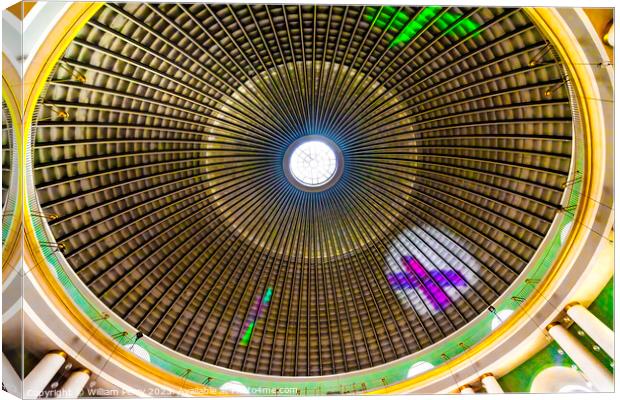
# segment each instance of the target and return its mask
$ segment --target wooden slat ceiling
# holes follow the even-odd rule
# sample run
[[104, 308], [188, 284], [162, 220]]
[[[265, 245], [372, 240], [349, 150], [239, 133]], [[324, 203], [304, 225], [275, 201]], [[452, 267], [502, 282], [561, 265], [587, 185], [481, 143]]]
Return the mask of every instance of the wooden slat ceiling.
[[[546, 235], [559, 206], [571, 159], [572, 118], [560, 67], [542, 36], [522, 10], [495, 8], [382, 8], [337, 6], [161, 4], [106, 4], [78, 34], [58, 64], [39, 110], [34, 153], [34, 178], [43, 211], [60, 216], [49, 223], [57, 240], [67, 245], [63, 254], [85, 284], [117, 314], [150, 337], [179, 352], [223, 367], [262, 374], [303, 376], [341, 373], [379, 365], [419, 351], [449, 336], [485, 310], [523, 270]], [[337, 184], [324, 192], [308, 193], [293, 187], [284, 176], [281, 159], [289, 144], [305, 134], [324, 134], [340, 146], [345, 158], [344, 174]], [[432, 294], [438, 286], [449, 299], [446, 305]], [[413, 273], [410, 265], [420, 265], [423, 272]]]

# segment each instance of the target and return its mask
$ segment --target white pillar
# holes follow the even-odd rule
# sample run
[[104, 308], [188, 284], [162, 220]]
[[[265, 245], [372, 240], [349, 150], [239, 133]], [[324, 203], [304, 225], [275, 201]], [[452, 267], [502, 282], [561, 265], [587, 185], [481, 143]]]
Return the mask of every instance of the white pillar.
[[583, 372], [598, 390], [604, 392], [610, 392], [614, 391], [613, 376], [579, 341], [558, 322], [554, 322], [546, 328], [551, 336]]
[[2, 381], [8, 393], [10, 393], [17, 397], [21, 397], [22, 381], [21, 377], [15, 370], [9, 361], [6, 357], [4, 353], [2, 353]]
[[566, 308], [566, 313], [584, 331], [613, 359], [614, 357], [614, 332], [582, 305], [578, 303], [571, 303]]
[[66, 360], [66, 353], [59, 351], [54, 351], [45, 355], [26, 377], [24, 380], [24, 398], [37, 398], [49, 383], [65, 362]]
[[69, 398], [73, 399], [77, 398], [83, 389], [90, 378], [90, 371], [86, 369], [80, 369], [72, 372], [60, 389], [59, 393], [58, 398]]
[[486, 373], [481, 376], [481, 382], [487, 393], [504, 393], [503, 389], [502, 388], [499, 384], [495, 376], [491, 373]]
[[464, 385], [460, 387], [458, 389], [461, 394], [475, 394], [475, 392], [471, 386], [469, 385]]

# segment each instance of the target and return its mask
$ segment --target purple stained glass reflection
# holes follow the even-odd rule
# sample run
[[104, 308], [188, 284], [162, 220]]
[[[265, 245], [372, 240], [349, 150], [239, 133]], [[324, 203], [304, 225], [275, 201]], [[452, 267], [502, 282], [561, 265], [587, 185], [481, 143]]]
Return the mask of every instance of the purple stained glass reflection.
[[444, 310], [451, 304], [451, 300], [443, 289], [452, 286], [466, 286], [465, 280], [456, 272], [452, 270], [435, 270], [427, 271], [415, 257], [411, 256], [402, 256], [401, 261], [404, 268], [404, 272], [388, 273], [388, 281], [394, 290], [416, 289], [421, 292], [426, 301], [430, 304], [435, 311]]

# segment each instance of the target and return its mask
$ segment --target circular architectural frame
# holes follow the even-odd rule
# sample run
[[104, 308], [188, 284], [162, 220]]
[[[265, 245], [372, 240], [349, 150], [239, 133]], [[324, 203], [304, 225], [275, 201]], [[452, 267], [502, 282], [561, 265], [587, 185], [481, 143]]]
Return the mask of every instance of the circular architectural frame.
[[[365, 380], [369, 385], [376, 384], [382, 381], [387, 376], [387, 381], [393, 382], [402, 379], [402, 370], [399, 369], [399, 371], [393, 371], [393, 374], [384, 375], [380, 380], [377, 374], [370, 378], [371, 380]], [[422, 151], [418, 150], [418, 146], [415, 146], [415, 143], [410, 143], [412, 142], [408, 141], [406, 143], [398, 145], [393, 154], [398, 154], [404, 149], [409, 152], [413, 154], [423, 153]], [[398, 279], [398, 274], [393, 271], [386, 271], [388, 276], [384, 277], [389, 280], [390, 284], [392, 283], [397, 287], [406, 287], [407, 282]], [[412, 292], [411, 296], [407, 296], [403, 301], [403, 307], [409, 306], [414, 307], [413, 302], [417, 300], [415, 296]], [[443, 158], [441, 159], [445, 158], [444, 152], [443, 148], [450, 147], [443, 143], [437, 145], [433, 148], [439, 148], [440, 155], [434, 155]], [[361, 161], [367, 161], [368, 156], [373, 154], [377, 154], [376, 150], [375, 152], [361, 151], [363, 154], [363, 159]], [[469, 298], [468, 302], [469, 301], [475, 302], [480, 307], [480, 299], [482, 296], [481, 294], [477, 293], [478, 298]], [[383, 133], [384, 131], [378, 127], [373, 130], [373, 134], [379, 134], [380, 138], [384, 138]], [[359, 166], [365, 165], [358, 160], [357, 165], [360, 169], [364, 169], [363, 170], [362, 176], [368, 176], [366, 173], [367, 169]], [[401, 186], [402, 186], [408, 189], [411, 186], [407, 185], [408, 181], [404, 179], [400, 182]], [[75, 249], [81, 250], [78, 245], [73, 247], [70, 243], [68, 248], [69, 248], [71, 252], [75, 252]], [[431, 361], [437, 366], [438, 360], [433, 359], [439, 355], [433, 354], [431, 357]], [[384, 224], [384, 219], [379, 218], [372, 221], [376, 221], [377, 224]], [[405, 357], [402, 361], [409, 362], [414, 361], [410, 357]], [[381, 127], [387, 128], [390, 122], [385, 123], [382, 121]], [[382, 146], [380, 153], [382, 154], [387, 151], [386, 147]], [[401, 238], [398, 242], [406, 242], [408, 238]], [[475, 337], [477, 338], [470, 337], [469, 340], [477, 340], [482, 338], [480, 337]], [[379, 93], [374, 93], [375, 97], [379, 98], [381, 94]], [[443, 315], [445, 321], [447, 317], [444, 312], [439, 312]], [[397, 111], [393, 111], [394, 117], [400, 113]], [[464, 284], [460, 283], [454, 283], [458, 286], [464, 286]], [[435, 209], [436, 205], [435, 202], [435, 206], [429, 206], [429, 208]], [[466, 208], [469, 206], [465, 203], [462, 208]], [[466, 149], [470, 148], [466, 146], [464, 147], [458, 147], [461, 149], [465, 148]], [[428, 117], [429, 121], [431, 121], [434, 119], [432, 117]], [[425, 306], [414, 306], [420, 309]], [[368, 368], [368, 374], [370, 375], [372, 372]], [[404, 251], [412, 250], [409, 248], [405, 248]], [[347, 146], [348, 151], [350, 151], [351, 146]], [[426, 272], [421, 271], [420, 274], [424, 274]], [[471, 313], [471, 310], [463, 310], [466, 311]], [[347, 179], [350, 175], [354, 174], [347, 174]], [[438, 130], [434, 128], [431, 130], [435, 131]], [[500, 154], [509, 154], [504, 152], [503, 152]], [[378, 157], [382, 159], [385, 159], [385, 157]], [[238, 159], [234, 161], [238, 164]], [[378, 373], [381, 368], [377, 368]], [[340, 201], [336, 204], [342, 204]], [[442, 304], [441, 307], [447, 307]], [[396, 123], [392, 122], [391, 124], [393, 125]], [[495, 145], [491, 144], [490, 146], [492, 147]], [[432, 353], [436, 353], [435, 349]], [[354, 131], [359, 133], [359, 130]], [[384, 168], [384, 170], [387, 169], [389, 170], [389, 168]], [[440, 272], [441, 275], [445, 272]], [[427, 301], [432, 302], [432, 299]], [[357, 368], [364, 368], [363, 366]], [[443, 327], [447, 330], [446, 326]], [[428, 179], [424, 180], [428, 182]], [[387, 189], [386, 187], [381, 189]], [[429, 262], [433, 264], [433, 261]], [[450, 345], [448, 342], [446, 345]], [[417, 355], [423, 355], [418, 353]], [[409, 360], [405, 361], [405, 358]], [[393, 206], [390, 204], [391, 207], [395, 207]], [[468, 149], [464, 151], [469, 151]], [[427, 300], [422, 301], [426, 302]], [[511, 258], [511, 262], [513, 261]], [[472, 309], [475, 307], [471, 307]], [[481, 310], [485, 308], [483, 307]], [[427, 194], [424, 195], [428, 196]], [[443, 107], [440, 108], [443, 109]], [[396, 203], [396, 201], [393, 202]], [[437, 333], [437, 331], [434, 332]], [[410, 355], [413, 356], [413, 354]]]
[[[322, 192], [332, 187], [337, 184], [344, 171], [345, 163], [343, 153], [334, 141], [322, 135], [307, 135], [295, 140], [287, 149], [284, 156], [282, 165], [285, 176], [290, 183], [297, 188], [306, 192]], [[317, 184], [303, 182], [292, 170], [292, 163], [296, 162], [295, 158], [296, 152], [302, 146], [313, 142], [318, 142], [327, 146], [333, 153], [335, 157], [335, 168], [328, 178]]]
[[[409, 390], [413, 389], [412, 385], [418, 387], [423, 382], [428, 382], [428, 379], [431, 375], [435, 377], [439, 378], [445, 369], [446, 368], [441, 368], [441, 371], [438, 370], [432, 373], [427, 374], [419, 379], [415, 379], [415, 382], [408, 382], [401, 384], [395, 385], [383, 391], [400, 391], [408, 389]], [[27, 218], [27, 223], [30, 228], [30, 230], [27, 229], [27, 234], [31, 239], [34, 238], [32, 230], [30, 226], [33, 222]], [[461, 357], [453, 358], [450, 363], [454, 369], [455, 365], [454, 363], [459, 361], [459, 359], [462, 363], [465, 359]], [[42, 273], [46, 276], [46, 272], [39, 272], [35, 271], [33, 275], [37, 275], [37, 279], [40, 279], [39, 274]], [[498, 340], [498, 336], [494, 335], [491, 339], [492, 342]], [[99, 343], [101, 338], [97, 338], [93, 340], [93, 343]], [[488, 345], [489, 339], [484, 342]], [[38, 253], [34, 256], [41, 257]], [[449, 381], [448, 377], [446, 377], [445, 381]], [[546, 313], [549, 310], [545, 310]], [[598, 147], [595, 149], [599, 149]]]

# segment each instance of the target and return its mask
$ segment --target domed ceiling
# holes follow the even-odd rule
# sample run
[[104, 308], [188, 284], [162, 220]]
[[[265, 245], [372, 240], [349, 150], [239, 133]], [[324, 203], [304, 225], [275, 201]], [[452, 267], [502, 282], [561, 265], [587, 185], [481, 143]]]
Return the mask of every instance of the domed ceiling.
[[[158, 4], [106, 4], [76, 36], [58, 63], [43, 96], [34, 133], [34, 180], [43, 212], [59, 216], [48, 223], [70, 266], [91, 291], [119, 316], [151, 338], [180, 353], [219, 366], [252, 373], [298, 376], [337, 374], [377, 366], [417, 352], [445, 338], [485, 311], [523, 271], [543, 240], [559, 207], [571, 161], [572, 129], [571, 110], [560, 67], [545, 39], [521, 9], [483, 8]], [[291, 183], [283, 157], [293, 142], [310, 134], [330, 139], [342, 154], [340, 179], [323, 191], [306, 191]]]

